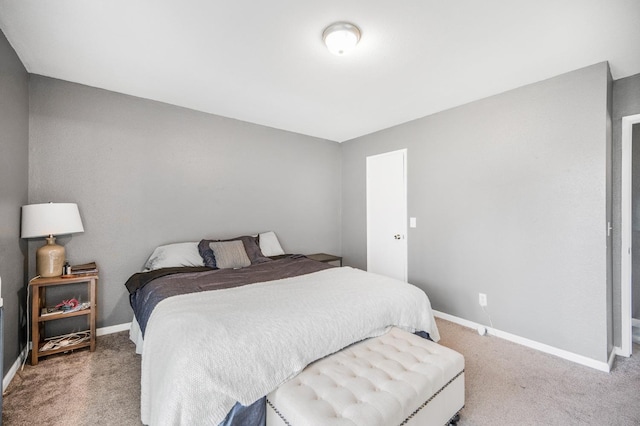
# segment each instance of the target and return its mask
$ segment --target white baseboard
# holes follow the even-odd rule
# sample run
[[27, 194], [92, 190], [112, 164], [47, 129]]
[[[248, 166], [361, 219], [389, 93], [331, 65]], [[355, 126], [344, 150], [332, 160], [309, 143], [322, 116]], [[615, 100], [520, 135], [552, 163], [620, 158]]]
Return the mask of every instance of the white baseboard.
[[[20, 368], [22, 364], [22, 360], [27, 357], [30, 348], [30, 344], [25, 347], [21, 353], [15, 361], [3, 379], [2, 386], [2, 391], [4, 392], [17, 372]], [[126, 323], [112, 326], [104, 327], [96, 329], [96, 336], [101, 336], [115, 333], [123, 331], [129, 330], [131, 323]]]
[[101, 336], [129, 330], [131, 325], [131, 322], [127, 323], [106, 327], [98, 328], [96, 331], [96, 336]]
[[468, 328], [477, 329], [481, 324], [477, 323], [458, 317], [442, 312], [433, 309], [434, 316], [464, 326]]
[[22, 360], [24, 360], [28, 355], [30, 345], [27, 345], [23, 350], [15, 361], [10, 368], [6, 375], [4, 376], [2, 384], [2, 393], [6, 390], [11, 381], [22, 365]]
[[[613, 361], [611, 357], [615, 356], [615, 349], [608, 362], [599, 361], [577, 354], [548, 345], [519, 336], [489, 327], [486, 327], [488, 334], [537, 350], [557, 356], [561, 358], [605, 372], [610, 372], [610, 365]], [[433, 312], [436, 317], [444, 319], [469, 328], [476, 329], [482, 324], [477, 323], [448, 314], [434, 310]]]

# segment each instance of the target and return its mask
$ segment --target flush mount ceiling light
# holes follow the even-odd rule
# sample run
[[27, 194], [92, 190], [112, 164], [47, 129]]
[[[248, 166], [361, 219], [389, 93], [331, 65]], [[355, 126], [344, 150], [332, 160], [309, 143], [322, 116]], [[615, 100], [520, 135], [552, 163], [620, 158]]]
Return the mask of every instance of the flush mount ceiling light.
[[341, 56], [346, 54], [355, 48], [360, 39], [361, 33], [358, 27], [352, 24], [345, 22], [337, 22], [326, 28], [323, 33], [323, 39], [329, 51], [334, 54]]

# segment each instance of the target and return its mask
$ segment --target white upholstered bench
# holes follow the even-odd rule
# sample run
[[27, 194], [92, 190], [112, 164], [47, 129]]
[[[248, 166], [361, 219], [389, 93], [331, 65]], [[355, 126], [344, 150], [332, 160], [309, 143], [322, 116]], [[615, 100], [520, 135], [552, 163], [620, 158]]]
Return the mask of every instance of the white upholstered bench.
[[464, 358], [459, 353], [428, 340], [393, 327], [387, 334], [360, 342], [315, 362], [267, 396], [267, 426], [387, 426], [391, 425], [440, 426], [457, 423], [459, 410], [464, 406]]

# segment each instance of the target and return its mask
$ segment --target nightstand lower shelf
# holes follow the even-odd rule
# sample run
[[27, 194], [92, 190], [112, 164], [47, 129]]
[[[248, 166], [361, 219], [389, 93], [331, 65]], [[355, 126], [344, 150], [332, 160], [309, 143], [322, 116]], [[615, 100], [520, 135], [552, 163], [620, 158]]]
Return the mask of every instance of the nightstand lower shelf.
[[91, 347], [91, 342], [90, 333], [88, 329], [85, 333], [87, 333], [87, 336], [83, 338], [80, 342], [63, 346], [55, 347], [51, 349], [43, 349], [48, 342], [46, 341], [39, 344], [38, 352], [38, 356], [41, 357], [54, 354], [66, 352], [87, 347]]

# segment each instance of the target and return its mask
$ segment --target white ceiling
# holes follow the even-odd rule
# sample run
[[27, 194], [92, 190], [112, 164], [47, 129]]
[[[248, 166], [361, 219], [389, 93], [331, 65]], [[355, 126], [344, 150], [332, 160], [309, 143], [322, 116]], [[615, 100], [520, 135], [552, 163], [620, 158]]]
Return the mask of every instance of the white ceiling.
[[[640, 72], [640, 0], [353, 0], [251, 0], [54, 0], [0, 0], [0, 26], [29, 72], [150, 99], [339, 142], [602, 61], [609, 61], [614, 80]], [[363, 33], [359, 46], [349, 57], [332, 56], [322, 44], [322, 30], [331, 23], [344, 20], [357, 24]]]

